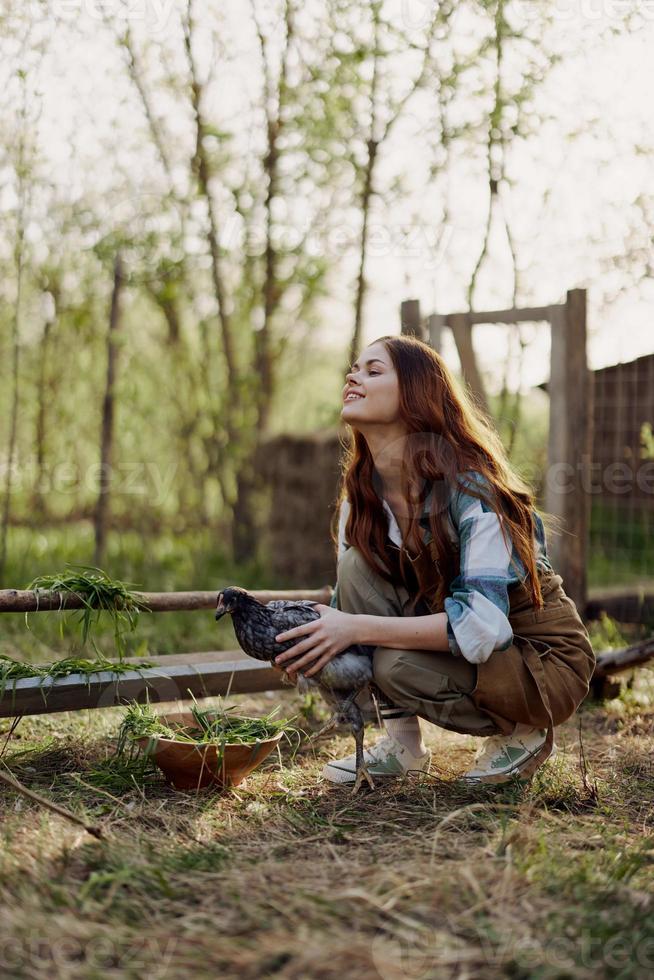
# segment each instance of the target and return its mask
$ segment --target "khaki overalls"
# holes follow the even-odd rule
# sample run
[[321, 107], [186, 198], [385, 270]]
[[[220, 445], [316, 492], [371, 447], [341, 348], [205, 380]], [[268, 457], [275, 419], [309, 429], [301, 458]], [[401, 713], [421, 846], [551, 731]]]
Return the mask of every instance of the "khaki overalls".
[[[526, 586], [519, 584], [509, 589], [510, 617], [515, 642], [506, 650], [493, 652], [485, 663], [476, 665], [447, 651], [407, 650], [372, 646], [374, 680], [388, 703], [403, 707], [435, 724], [452, 731], [476, 735], [511, 734], [517, 722], [548, 730], [547, 752], [553, 739], [553, 728], [570, 717], [587, 694], [596, 659], [587, 632], [574, 603], [563, 591], [561, 575], [543, 570], [540, 578], [545, 608], [536, 611]], [[338, 562], [336, 607], [346, 612], [385, 616], [421, 615], [443, 610], [423, 605], [413, 610], [411, 596], [405, 586], [388, 582], [369, 565], [357, 548], [349, 547]], [[429, 555], [424, 553], [418, 560], [429, 561]]]

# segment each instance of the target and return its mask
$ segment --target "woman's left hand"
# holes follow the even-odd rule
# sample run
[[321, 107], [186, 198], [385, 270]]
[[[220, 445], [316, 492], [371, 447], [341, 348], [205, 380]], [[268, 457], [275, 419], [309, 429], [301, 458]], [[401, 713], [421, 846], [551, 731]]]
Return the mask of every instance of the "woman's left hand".
[[[291, 677], [300, 668], [305, 676], [310, 676], [320, 670], [335, 656], [356, 642], [354, 626], [355, 614], [346, 613], [325, 604], [317, 604], [313, 607], [320, 613], [320, 618], [276, 635], [275, 640], [282, 643], [288, 640], [304, 637], [304, 639], [275, 658], [274, 665], [283, 667]], [[285, 663], [299, 656], [299, 659], [287, 667]], [[303, 669], [311, 664], [310, 670]]]

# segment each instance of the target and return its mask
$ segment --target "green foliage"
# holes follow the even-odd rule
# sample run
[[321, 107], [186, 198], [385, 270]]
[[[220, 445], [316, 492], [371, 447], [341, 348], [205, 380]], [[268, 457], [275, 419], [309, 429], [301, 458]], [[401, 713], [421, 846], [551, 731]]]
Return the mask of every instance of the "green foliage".
[[654, 577], [654, 550], [651, 546], [653, 532], [652, 516], [645, 507], [641, 509], [628, 509], [620, 505], [621, 501], [613, 502], [599, 498], [591, 501], [589, 544], [589, 582], [591, 586], [632, 584], [640, 580]]
[[97, 763], [84, 775], [84, 780], [93, 787], [99, 788], [112, 793], [125, 793], [131, 791], [159, 785], [162, 780], [161, 773], [150, 756], [146, 755], [141, 755], [131, 758], [124, 754], [112, 756]]
[[540, 391], [534, 390], [511, 399], [509, 404], [500, 416], [501, 396], [494, 396], [489, 399], [495, 422], [505, 446], [511, 445], [510, 459], [512, 464], [518, 472], [534, 489], [538, 498], [542, 500], [544, 493], [544, 482], [547, 469], [548, 436], [549, 424], [549, 401]]
[[589, 625], [589, 636], [594, 649], [597, 652], [615, 648], [620, 648], [628, 645], [629, 641], [625, 635], [621, 630], [620, 624], [609, 616], [605, 611], [601, 611], [599, 619], [593, 622]]
[[646, 459], [654, 459], [654, 431], [650, 422], [646, 422], [641, 426], [640, 439], [642, 448], [641, 449], [641, 458]]

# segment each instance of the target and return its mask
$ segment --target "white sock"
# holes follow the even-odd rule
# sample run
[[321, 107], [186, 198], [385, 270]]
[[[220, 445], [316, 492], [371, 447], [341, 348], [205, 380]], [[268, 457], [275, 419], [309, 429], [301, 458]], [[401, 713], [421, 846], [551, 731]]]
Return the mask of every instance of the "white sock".
[[517, 723], [511, 736], [522, 736], [534, 734], [533, 733], [538, 730], [533, 726], [530, 726], [522, 723]]
[[385, 717], [382, 711], [382, 716], [387, 733], [407, 748], [414, 757], [423, 756], [427, 750], [423, 742], [419, 719], [417, 715], [391, 718]]

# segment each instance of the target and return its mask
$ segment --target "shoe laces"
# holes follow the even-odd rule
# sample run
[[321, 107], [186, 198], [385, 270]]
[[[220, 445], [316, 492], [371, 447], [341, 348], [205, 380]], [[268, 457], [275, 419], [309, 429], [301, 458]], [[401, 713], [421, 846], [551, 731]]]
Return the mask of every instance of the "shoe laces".
[[368, 751], [371, 758], [375, 761], [379, 761], [392, 749], [396, 748], [397, 743], [389, 734], [380, 738]]
[[502, 735], [495, 735], [486, 737], [483, 744], [478, 749], [474, 758], [475, 763], [483, 762], [487, 759], [492, 757], [506, 748], [507, 737]]
[[[482, 763], [495, 756], [500, 753], [504, 752], [508, 747], [519, 746], [527, 752], [530, 751], [524, 740], [531, 733], [520, 733], [522, 734], [511, 736], [505, 736], [500, 734], [487, 737], [484, 744], [479, 748], [474, 759], [474, 763]], [[546, 732], [534, 729], [540, 736], [545, 737]]]

